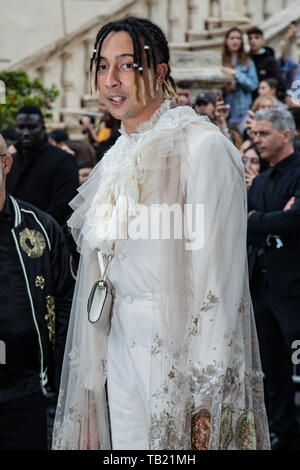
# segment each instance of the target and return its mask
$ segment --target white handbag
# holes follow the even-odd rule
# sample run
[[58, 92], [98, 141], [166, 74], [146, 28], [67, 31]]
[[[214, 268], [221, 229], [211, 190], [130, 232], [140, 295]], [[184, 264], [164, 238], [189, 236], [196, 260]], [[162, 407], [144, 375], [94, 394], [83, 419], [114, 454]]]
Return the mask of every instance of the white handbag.
[[97, 327], [97, 328], [103, 335], [108, 336], [110, 331], [112, 311], [112, 300], [113, 302], [112, 286], [111, 282], [106, 277], [106, 273], [110, 262], [114, 254], [114, 244], [112, 250], [105, 267], [104, 266], [102, 253], [99, 250], [98, 255], [100, 269], [103, 273], [101, 278], [95, 282], [89, 296], [87, 305], [88, 319], [90, 323]]

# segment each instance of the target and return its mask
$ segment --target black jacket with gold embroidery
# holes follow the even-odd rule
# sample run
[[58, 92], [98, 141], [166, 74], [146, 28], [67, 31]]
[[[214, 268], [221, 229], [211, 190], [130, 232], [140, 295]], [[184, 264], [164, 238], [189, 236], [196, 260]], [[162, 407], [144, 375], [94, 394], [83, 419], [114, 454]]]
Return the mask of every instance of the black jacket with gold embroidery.
[[[70, 255], [66, 240], [61, 228], [52, 217], [27, 203], [15, 200], [11, 195], [8, 201], [13, 209], [13, 216], [11, 234], [17, 254], [16, 258], [20, 264], [22, 275], [25, 283], [24, 290], [26, 297], [23, 302], [28, 308], [27, 322], [29, 315], [32, 323], [32, 330], [36, 336], [32, 340], [38, 343], [39, 357], [32, 369], [38, 364], [40, 381], [43, 391], [47, 381], [47, 370], [50, 365], [53, 371], [53, 384], [58, 388], [63, 357], [74, 286], [74, 282], [70, 270]], [[5, 366], [1, 367], [1, 377], [5, 376]], [[22, 321], [19, 326], [16, 321], [13, 328], [22, 328]], [[33, 389], [32, 384], [27, 390]]]

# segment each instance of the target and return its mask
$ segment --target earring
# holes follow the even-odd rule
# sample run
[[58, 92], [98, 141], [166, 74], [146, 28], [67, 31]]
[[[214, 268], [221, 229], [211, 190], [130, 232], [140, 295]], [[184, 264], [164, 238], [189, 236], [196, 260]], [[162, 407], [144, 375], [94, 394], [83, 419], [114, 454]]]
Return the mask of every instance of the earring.
[[156, 91], [160, 90], [159, 89], [159, 84], [157, 82], [156, 87]]

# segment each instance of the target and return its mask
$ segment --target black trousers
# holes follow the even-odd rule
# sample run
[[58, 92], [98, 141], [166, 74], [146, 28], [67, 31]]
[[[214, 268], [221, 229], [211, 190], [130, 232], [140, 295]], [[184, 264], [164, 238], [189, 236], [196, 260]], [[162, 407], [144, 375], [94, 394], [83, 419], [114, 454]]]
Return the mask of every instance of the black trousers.
[[42, 393], [28, 396], [0, 403], [0, 450], [42, 450], [47, 448], [47, 423], [46, 400]]
[[294, 400], [295, 394], [295, 386], [292, 380], [293, 366], [291, 357], [293, 351], [291, 347], [293, 341], [300, 338], [300, 312], [292, 300], [290, 306], [287, 299], [278, 299], [278, 289], [269, 282], [268, 274], [255, 269], [250, 285], [261, 356], [262, 368], [265, 375], [265, 387], [266, 405], [270, 426], [270, 431], [275, 433], [280, 437], [291, 437], [299, 434], [299, 427], [296, 418], [296, 408]]

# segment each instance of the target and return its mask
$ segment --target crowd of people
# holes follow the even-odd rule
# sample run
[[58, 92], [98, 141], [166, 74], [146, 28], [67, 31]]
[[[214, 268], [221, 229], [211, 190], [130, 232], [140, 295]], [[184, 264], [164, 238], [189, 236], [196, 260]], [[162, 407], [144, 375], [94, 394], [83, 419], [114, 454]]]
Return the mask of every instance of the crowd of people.
[[[67, 224], [72, 212], [69, 203], [76, 196], [77, 188], [86, 182], [96, 166], [122, 135], [121, 120], [112, 115], [101, 97], [98, 107], [103, 116], [98, 123], [92, 113], [83, 115], [80, 122], [84, 136], [84, 142], [71, 141], [66, 130], [57, 129], [47, 133], [42, 112], [36, 105], [25, 105], [18, 110], [14, 129], [2, 129], [0, 136], [0, 231], [1, 283], [0, 338], [6, 344], [6, 361], [0, 365], [0, 449], [45, 449], [47, 445], [46, 426], [47, 394], [58, 395], [70, 311], [80, 257]], [[222, 71], [226, 77], [224, 88], [217, 93], [206, 90], [194, 95], [192, 83], [185, 81], [177, 83], [178, 104], [170, 97], [174, 107], [189, 107], [219, 128], [220, 132], [239, 150], [244, 170], [245, 185], [248, 196], [248, 235], [247, 242], [250, 290], [253, 304], [264, 378], [265, 398], [272, 449], [300, 449], [300, 435], [295, 398], [297, 389], [293, 379], [295, 368], [292, 362], [293, 342], [300, 339], [300, 275], [297, 261], [300, 257], [300, 124], [300, 105], [293, 98], [293, 82], [300, 77], [300, 67], [288, 55], [289, 43], [298, 31], [294, 22], [287, 32], [279, 60], [271, 48], [264, 45], [264, 33], [258, 26], [247, 30], [250, 52], [245, 51], [243, 32], [235, 26], [226, 33], [222, 50]]]

